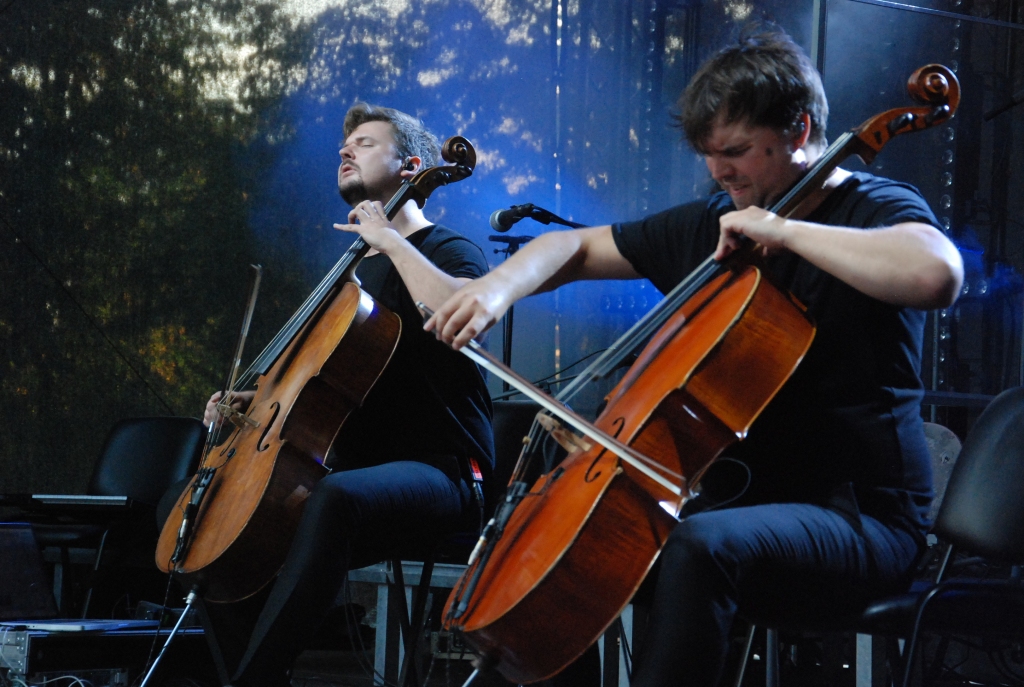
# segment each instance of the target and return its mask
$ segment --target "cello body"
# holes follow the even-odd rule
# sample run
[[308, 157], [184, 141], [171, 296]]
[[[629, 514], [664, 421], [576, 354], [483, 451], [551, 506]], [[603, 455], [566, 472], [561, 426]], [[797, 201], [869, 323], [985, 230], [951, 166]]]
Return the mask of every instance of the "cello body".
[[690, 487], [728, 445], [744, 437], [751, 423], [793, 372], [810, 345], [815, 329], [799, 304], [767, 282], [758, 268], [747, 266], [738, 273], [726, 272], [703, 287], [659, 330], [607, 399], [607, 405], [593, 425], [680, 476], [681, 499], [598, 445], [571, 453], [557, 469], [539, 479], [512, 515], [491, 556], [503, 563], [484, 567], [466, 609], [456, 618], [452, 610], [460, 587], [453, 590], [446, 613], [446, 626], [456, 629], [511, 682], [530, 683], [553, 676], [583, 653], [620, 614], [657, 558]]
[[164, 526], [157, 545], [156, 562], [159, 569], [177, 574], [186, 585], [198, 585], [206, 601], [229, 602], [249, 597], [267, 584], [281, 568], [309, 493], [318, 480], [328, 472], [322, 462], [345, 419], [363, 401], [391, 357], [401, 332], [400, 319], [351, 282], [343, 282], [290, 342], [267, 373], [259, 378], [257, 391], [247, 414], [257, 424], [243, 423], [226, 442], [207, 455], [203, 467], [217, 468], [200, 507], [185, 559], [174, 566], [171, 561], [192, 483], [186, 488]]

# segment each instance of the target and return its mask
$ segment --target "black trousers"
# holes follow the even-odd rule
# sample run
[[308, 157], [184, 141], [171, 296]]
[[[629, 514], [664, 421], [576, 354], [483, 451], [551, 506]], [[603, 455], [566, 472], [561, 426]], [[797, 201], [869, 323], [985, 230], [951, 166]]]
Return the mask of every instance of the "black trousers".
[[[870, 517], [861, 516], [861, 529], [835, 511], [810, 504], [770, 504], [703, 512], [688, 516], [673, 530], [657, 562], [633, 601], [648, 610], [648, 621], [636, 659], [632, 687], [714, 687], [721, 681], [733, 621], [739, 613], [765, 625], [815, 623], [862, 610], [872, 600], [905, 590], [921, 552], [920, 538], [897, 527], [889, 527]], [[600, 687], [600, 663], [596, 644], [549, 682], [552, 687]]]
[[764, 623], [815, 623], [862, 610], [871, 600], [905, 590], [922, 551], [921, 539], [910, 532], [862, 515], [860, 529], [835, 511], [815, 505], [790, 503], [762, 505], [702, 512], [684, 519], [671, 533], [656, 569], [648, 623], [632, 683], [634, 687], [697, 686], [714, 687], [722, 676], [731, 626], [738, 613]]
[[281, 572], [269, 588], [249, 599], [229, 604], [203, 604], [204, 626], [213, 651], [222, 658], [222, 681], [231, 685], [277, 687], [288, 684], [288, 672], [295, 658], [312, 639], [341, 589], [349, 570], [392, 557], [412, 548], [418, 550], [474, 520], [475, 507], [470, 488], [463, 481], [454, 481], [439, 469], [418, 462], [399, 461], [369, 468], [332, 473], [319, 481], [309, 497], [293, 543]]

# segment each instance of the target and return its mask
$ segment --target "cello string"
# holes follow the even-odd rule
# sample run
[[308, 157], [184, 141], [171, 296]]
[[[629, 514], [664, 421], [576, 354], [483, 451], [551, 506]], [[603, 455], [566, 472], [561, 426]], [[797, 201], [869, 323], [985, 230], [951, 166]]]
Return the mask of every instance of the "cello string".
[[254, 377], [264, 373], [295, 334], [302, 326], [348, 268], [355, 255], [367, 245], [358, 237], [307, 298], [286, 322], [282, 328], [243, 374], [238, 385], [243, 388], [249, 384]]
[[[575, 397], [586, 385], [600, 377], [600, 371], [618, 364], [635, 349], [638, 343], [646, 339], [646, 334], [674, 302], [676, 295], [685, 288], [685, 283], [681, 283], [641, 318], [628, 330], [606, 349], [604, 353], [579, 373], [573, 383], [563, 389], [557, 396], [558, 400], [566, 402]], [[709, 261], [705, 261], [697, 270], [703, 269]]]
[[[707, 258], [675, 287], [657, 304], [580, 373], [554, 397], [566, 405], [593, 382], [606, 377], [620, 365], [624, 360], [653, 336], [679, 309], [725, 267], [712, 256]], [[812, 181], [815, 174], [820, 172], [847, 144], [851, 135], [847, 133], [838, 138], [822, 157], [823, 164], [801, 179], [772, 209], [776, 211], [788, 204]], [[529, 442], [524, 448], [513, 474], [514, 478], [527, 469], [532, 461], [532, 455], [522, 462], [526, 452], [540, 434], [542, 430], [536, 420], [530, 428]]]
[[218, 406], [225, 405], [229, 408], [236, 391], [236, 385], [238, 381], [238, 372], [241, 365], [243, 353], [254, 311], [262, 276], [262, 267], [258, 265], [250, 265], [254, 272], [249, 294], [236, 348], [229, 371], [228, 378], [224, 386], [225, 391], [222, 399]]
[[[536, 388], [527, 380], [499, 361], [475, 340], [471, 339], [468, 344], [458, 350], [485, 369], [521, 391], [526, 396], [565, 422], [603, 446], [611, 452], [675, 495], [681, 495], [681, 489], [651, 469], [660, 470], [670, 477], [684, 478], [665, 466], [635, 451], [591, 424], [554, 398]], [[416, 307], [428, 317], [434, 314], [432, 310], [422, 302], [418, 302]]]
[[[316, 326], [317, 322], [308, 320], [327, 308], [322, 307], [324, 301], [343, 291], [349, 292], [348, 284], [338, 285], [339, 281], [350, 277], [356, 287], [358, 283], [351, 271], [370, 248], [361, 237], [356, 237], [328, 275], [292, 316], [250, 368], [241, 377], [246, 383], [263, 369], [268, 372], [274, 369], [282, 352], [294, 348], [297, 352], [304, 342], [290, 340], [304, 330]], [[183, 517], [180, 524], [172, 523], [170, 531], [166, 522], [160, 538], [165, 540], [163, 533], [178, 529], [174, 552], [170, 555], [167, 572], [186, 574], [180, 562], [186, 557], [195, 526], [202, 522], [200, 505], [211, 484], [218, 469], [232, 459], [237, 451], [225, 449], [226, 457], [220, 466], [208, 467], [210, 451], [203, 457], [203, 464], [186, 493], [186, 499], [179, 499], [177, 506]], [[468, 159], [468, 163], [456, 165], [455, 174], [438, 167], [428, 169], [416, 176], [414, 185], [405, 180], [396, 194], [387, 204], [387, 218], [392, 221], [398, 207], [413, 198], [421, 207], [433, 190], [442, 185], [463, 179], [470, 175], [474, 161], [472, 145], [459, 136], [446, 141], [444, 151], [448, 150], [450, 141], [459, 139], [462, 154], [460, 160]], [[215, 418], [208, 427], [207, 446], [224, 426], [221, 418]], [[231, 402], [230, 390], [238, 386], [228, 383], [226, 387], [227, 403]], [[242, 416], [243, 424], [259, 426], [248, 417]], [[360, 303], [364, 297], [371, 300], [369, 296], [356, 289]], [[232, 412], [231, 417], [238, 425], [239, 416]], [[274, 425], [271, 419], [264, 433]], [[283, 361], [280, 368], [285, 370], [287, 361]], [[236, 373], [238, 363], [231, 373]]]
[[[607, 352], [577, 376], [579, 383], [566, 388], [556, 397], [560, 400], [568, 401], [581, 391], [587, 384], [607, 376], [611, 371], [667, 321], [678, 308], [717, 274], [722, 265], [710, 256], [679, 284], [671, 290], [668, 295], [605, 351]], [[835, 158], [843, 152], [855, 137], [852, 132], [846, 131], [826, 150], [808, 173], [803, 177], [778, 201], [771, 206], [770, 211], [780, 215], [792, 212], [799, 201], [793, 202], [817, 177], [828, 176], [832, 171], [829, 167]]]
[[[787, 216], [792, 213], [803, 199], [796, 197], [819, 178], [822, 185], [835, 169], [831, 164], [836, 157], [843, 153], [849, 144], [856, 138], [852, 132], [848, 131], [841, 135], [829, 146], [804, 177], [799, 181], [778, 201], [770, 207], [769, 211], [780, 215]], [[849, 156], [844, 155], [843, 159]]]
[[680, 488], [654, 470], [659, 470], [670, 476], [683, 480], [682, 476], [651, 459], [638, 453], [592, 425], [569, 409], [560, 406], [557, 400], [532, 387], [529, 382], [502, 364], [473, 339], [467, 345], [459, 350], [478, 364], [508, 383], [517, 387], [527, 396], [555, 415], [565, 422], [603, 446], [607, 449], [676, 496], [683, 494]]
[[[361, 259], [370, 247], [358, 236], [314, 290], [293, 314], [274, 338], [243, 374], [239, 386], [243, 388], [256, 377], [266, 373], [286, 345], [304, 324], [343, 275], [352, 267], [353, 263]], [[413, 185], [409, 180], [404, 180], [398, 192], [390, 198], [384, 207], [386, 216], [392, 221], [400, 200], [403, 204], [411, 199], [405, 196]]]
[[[591, 383], [608, 375], [649, 338], [686, 302], [723, 269], [723, 265], [710, 256], [678, 284], [656, 305], [621, 336], [555, 396], [558, 401], [567, 404]], [[817, 177], [829, 175], [832, 171], [829, 167], [834, 159], [847, 148], [854, 136], [851, 132], [844, 132], [822, 155], [807, 175], [801, 178], [779, 201], [772, 205], [771, 211], [781, 214], [793, 210], [799, 201], [793, 202]], [[536, 421], [532, 424], [528, 437], [513, 473], [513, 481], [528, 469], [536, 452], [531, 450], [543, 430]]]
[[[566, 405], [590, 383], [608, 374], [645, 341], [712, 275], [718, 270], [719, 264], [710, 256], [691, 274], [608, 348], [555, 396], [556, 400]], [[510, 481], [515, 482], [528, 471], [538, 452], [533, 448], [544, 430], [536, 420], [532, 424]]]

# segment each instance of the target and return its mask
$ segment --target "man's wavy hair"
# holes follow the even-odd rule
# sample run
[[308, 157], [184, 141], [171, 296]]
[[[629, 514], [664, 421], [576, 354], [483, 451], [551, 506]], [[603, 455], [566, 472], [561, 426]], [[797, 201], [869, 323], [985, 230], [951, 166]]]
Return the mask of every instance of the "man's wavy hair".
[[698, 153], [704, 153], [707, 141], [719, 116], [727, 123], [744, 121], [751, 125], [768, 127], [788, 133], [795, 133], [799, 130], [800, 116], [807, 112], [811, 121], [810, 145], [822, 147], [826, 145], [828, 106], [820, 76], [801, 49], [782, 30], [762, 30], [741, 36], [737, 44], [722, 49], [700, 67], [678, 101], [679, 114], [674, 118], [690, 144]]
[[432, 167], [438, 164], [440, 157], [440, 145], [436, 136], [427, 129], [421, 120], [392, 108], [377, 106], [362, 102], [358, 102], [349, 109], [345, 117], [343, 130], [345, 139], [357, 128], [364, 123], [374, 121], [383, 121], [391, 125], [399, 157], [403, 159], [407, 157], [416, 156], [422, 159], [422, 168]]

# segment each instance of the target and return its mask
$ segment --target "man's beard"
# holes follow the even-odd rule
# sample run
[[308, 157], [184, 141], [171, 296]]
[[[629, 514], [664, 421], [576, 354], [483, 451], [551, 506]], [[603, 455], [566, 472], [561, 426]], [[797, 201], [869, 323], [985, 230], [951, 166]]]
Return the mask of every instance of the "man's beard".
[[369, 199], [369, 194], [364, 183], [360, 179], [349, 183], [343, 186], [339, 183], [339, 194], [347, 204], [353, 207], [361, 202]]

